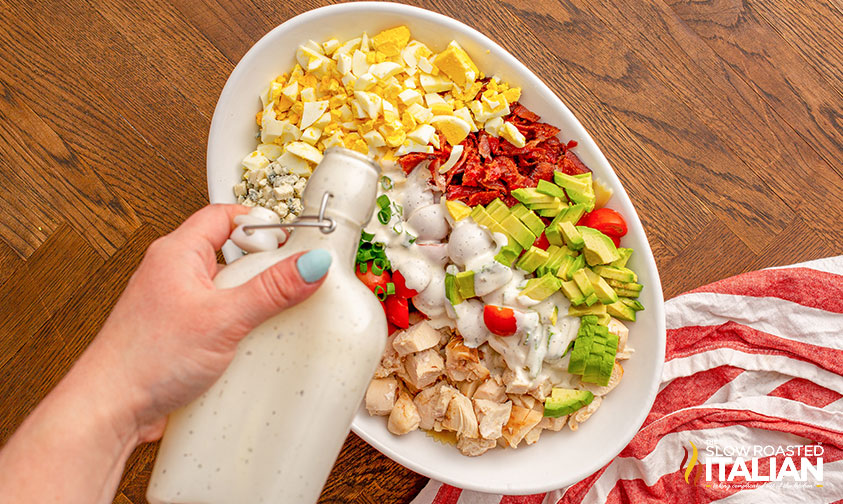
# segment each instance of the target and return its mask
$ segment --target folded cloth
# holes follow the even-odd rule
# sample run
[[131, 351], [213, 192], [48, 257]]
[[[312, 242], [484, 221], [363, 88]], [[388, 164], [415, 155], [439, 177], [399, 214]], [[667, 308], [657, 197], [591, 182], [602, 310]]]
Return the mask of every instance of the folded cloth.
[[[463, 490], [432, 480], [411, 504], [541, 504], [673, 502], [690, 503], [828, 503], [843, 498], [843, 255], [788, 267], [768, 269], [739, 275], [701, 287], [666, 302], [667, 348], [661, 386], [652, 409], [639, 432], [615, 459], [591, 476], [565, 489], [529, 496], [501, 496]], [[759, 481], [772, 470], [782, 481]]]

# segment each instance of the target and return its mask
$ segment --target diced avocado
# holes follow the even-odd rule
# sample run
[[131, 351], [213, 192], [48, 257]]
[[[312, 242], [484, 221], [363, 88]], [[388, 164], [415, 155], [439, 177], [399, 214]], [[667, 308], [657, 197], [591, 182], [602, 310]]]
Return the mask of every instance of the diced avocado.
[[495, 233], [501, 233], [508, 237], [511, 237], [511, 233], [500, 223], [496, 221], [490, 217], [488, 226], [489, 230]]
[[592, 351], [587, 358], [585, 368], [581, 378], [583, 382], [592, 383], [597, 383], [600, 379], [601, 375], [600, 374], [601, 363], [603, 359], [604, 352], [603, 351], [603, 345], [601, 344], [596, 352], [595, 349], [597, 345], [593, 345]]
[[566, 260], [565, 261], [566, 268], [563, 270], [561, 265], [559, 270], [556, 275], [565, 280], [569, 280], [572, 279], [574, 272], [584, 267], [585, 263], [584, 256], [580, 255], [573, 257], [570, 262]]
[[612, 262], [610, 266], [621, 267], [625, 267], [627, 263], [633, 252], [633, 249], [621, 247], [618, 250], [620, 258]]
[[631, 299], [626, 297], [624, 298], [620, 298], [619, 300], [631, 308], [636, 311], [644, 311], [644, 306], [636, 299]]
[[567, 276], [567, 271], [572, 265], [575, 260], [574, 257], [567, 255], [563, 255], [563, 256], [556, 273], [558, 277], [564, 280], [568, 280], [571, 278]]
[[545, 208], [538, 210], [540, 216], [545, 217], [551, 217], [555, 218], [557, 216], [567, 208], [567, 204], [561, 200], [557, 200], [558, 204], [556, 204], [548, 208]]
[[546, 262], [549, 258], [546, 251], [535, 246], [531, 246], [520, 259], [516, 265], [519, 268], [529, 273], [534, 272], [538, 267]]
[[602, 314], [598, 316], [598, 324], [604, 326], [608, 326], [609, 322], [610, 322], [612, 317], [607, 313], [606, 314]]
[[523, 249], [518, 243], [511, 239], [509, 243], [502, 247], [499, 252], [494, 259], [510, 268], [521, 253]]
[[619, 338], [617, 334], [609, 332], [607, 331], [606, 344], [606, 348], [605, 353], [611, 357], [612, 363], [615, 359], [618, 349]]
[[589, 307], [599, 302], [599, 299], [596, 293], [592, 293], [586, 297], [584, 304]]
[[573, 305], [569, 307], [568, 315], [572, 316], [595, 315], [601, 315], [607, 313], [607, 307], [601, 303], [598, 303], [588, 307], [582, 306], [575, 306]]
[[567, 199], [563, 189], [555, 184], [548, 181], [543, 180], [539, 180], [536, 189], [537, 192], [558, 198], [561, 200], [566, 201]]
[[607, 313], [616, 318], [623, 320], [632, 321], [636, 321], [636, 311], [630, 306], [621, 301], [606, 305]]
[[553, 388], [550, 396], [545, 399], [544, 412], [545, 417], [557, 418], [569, 415], [588, 405], [593, 401], [594, 397], [592, 392], [584, 390]]
[[623, 289], [632, 291], [639, 292], [643, 289], [643, 285], [633, 282], [622, 282], [615, 280], [607, 280], [608, 284], [614, 288], [619, 289]]
[[559, 247], [552, 245], [547, 248], [549, 256], [549, 260], [545, 264], [545, 270], [550, 273], [555, 275], [558, 271], [562, 263], [565, 258], [570, 257]]
[[570, 280], [571, 281], [561, 281], [560, 287], [563, 293], [570, 301], [572, 305], [577, 305], [582, 303], [585, 301], [585, 297], [579, 289], [574, 281]]
[[620, 288], [614, 287], [615, 292], [621, 297], [632, 298], [638, 298], [640, 295], [640, 291], [636, 291]]
[[553, 197], [539, 192], [534, 188], [520, 188], [511, 191], [511, 195], [529, 208], [538, 203], [549, 203], [553, 201]]
[[572, 223], [565, 221], [558, 224], [561, 229], [562, 236], [565, 242], [566, 246], [573, 250], [579, 250], [583, 248], [585, 243], [581, 232]]
[[525, 287], [521, 294], [538, 301], [542, 301], [554, 293], [559, 290], [561, 281], [554, 276], [549, 274], [541, 277], [529, 279]]
[[489, 227], [489, 223], [493, 221], [486, 210], [483, 206], [478, 205], [473, 208], [470, 215], [475, 222], [480, 225], [484, 226], [488, 228]]
[[516, 217], [514, 215], [510, 215], [499, 224], [515, 239], [515, 241], [525, 249], [529, 248], [537, 237]]
[[571, 279], [576, 283], [580, 290], [587, 298], [592, 295], [595, 291], [585, 272], [586, 270], [585, 268], [575, 271]]
[[621, 267], [598, 265], [593, 268], [594, 272], [603, 277], [610, 280], [616, 280], [622, 282], [633, 282], [637, 281], [637, 275], [631, 270]]
[[592, 228], [581, 226], [575, 227], [579, 231], [584, 242], [583, 248], [586, 261], [589, 265], [607, 264], [619, 258], [620, 257], [616, 247], [610, 238], [601, 232]]
[[447, 200], [446, 203], [446, 207], [452, 217], [455, 221], [459, 221], [466, 217], [472, 213], [473, 209], [461, 201], [457, 200]]
[[520, 218], [530, 210], [520, 202], [509, 209], [511, 214], [514, 215], [520, 219]]
[[564, 213], [560, 213], [555, 220], [558, 220], [558, 222], [567, 221], [576, 224], [583, 216], [586, 212], [586, 206], [578, 203], [570, 206], [565, 209]]
[[554, 198], [550, 201], [546, 202], [542, 202], [536, 203], [531, 206], [531, 209], [538, 211], [539, 210], [559, 208], [566, 208], [567, 204], [563, 203], [559, 198]]
[[574, 374], [582, 374], [585, 368], [586, 360], [590, 352], [593, 341], [593, 337], [589, 334], [578, 334], [577, 338], [574, 341], [568, 368], [568, 372]]
[[528, 210], [525, 214], [519, 217], [519, 218], [536, 237], [540, 236], [545, 228], [544, 222], [533, 212]]
[[600, 276], [595, 273], [590, 269], [584, 268], [583, 270], [591, 283], [595, 293], [596, 293], [601, 303], [608, 304], [618, 301], [618, 296], [610, 285]]
[[474, 271], [469, 270], [469, 271], [460, 272], [455, 275], [455, 282], [460, 298], [467, 299], [475, 296], [474, 287]]
[[545, 230], [544, 232], [550, 244], [559, 246], [563, 246], [564, 244], [563, 238], [561, 232], [561, 228], [558, 223], [551, 223]]
[[556, 185], [565, 189], [568, 192], [569, 196], [571, 192], [581, 193], [585, 193], [590, 190], [591, 180], [586, 180], [557, 171], [554, 174], [554, 181]]
[[452, 305], [456, 305], [462, 302], [463, 300], [460, 295], [458, 288], [456, 284], [456, 279], [455, 275], [449, 274], [445, 274], [445, 293], [448, 300]]
[[492, 219], [498, 222], [503, 221], [506, 217], [510, 215], [510, 211], [506, 204], [499, 199], [495, 199], [486, 206], [486, 210]]

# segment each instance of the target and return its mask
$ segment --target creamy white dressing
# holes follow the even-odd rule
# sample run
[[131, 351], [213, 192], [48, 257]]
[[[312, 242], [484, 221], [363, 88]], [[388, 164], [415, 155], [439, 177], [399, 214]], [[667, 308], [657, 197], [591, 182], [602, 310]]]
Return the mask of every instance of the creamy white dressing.
[[483, 315], [484, 305], [479, 299], [468, 299], [453, 307], [456, 315], [456, 328], [462, 336], [466, 347], [475, 348], [486, 342], [490, 334], [483, 320]]

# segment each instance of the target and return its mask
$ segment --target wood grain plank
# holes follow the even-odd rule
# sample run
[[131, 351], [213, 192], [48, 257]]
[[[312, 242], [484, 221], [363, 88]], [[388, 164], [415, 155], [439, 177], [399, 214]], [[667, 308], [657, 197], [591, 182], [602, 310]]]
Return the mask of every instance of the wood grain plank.
[[[8, 186], [9, 190], [0, 192], [0, 206], [3, 210], [0, 214], [0, 234], [12, 249], [18, 254], [24, 257], [28, 257], [49, 238], [60, 225], [61, 220], [52, 209], [36, 204], [38, 199], [33, 190], [20, 178], [20, 170], [4, 157], [0, 157], [0, 175]], [[0, 145], [8, 145], [5, 139], [7, 129], [6, 125], [0, 125]]]
[[599, 19], [566, 1], [553, 4], [506, 4], [513, 17], [525, 19], [528, 27], [558, 59], [560, 65], [578, 78], [614, 111], [637, 136], [639, 141], [661, 158], [695, 195], [719, 215], [729, 217], [724, 223], [753, 250], [761, 250], [786, 225], [787, 206], [771, 192], [765, 181], [756, 176], [746, 165], [729, 150], [727, 143], [700, 121], [695, 112], [673, 94], [649, 70], [644, 62], [628, 49], [624, 41]]
[[22, 185], [36, 193], [29, 204], [45, 207], [65, 220], [105, 258], [115, 251], [125, 240], [128, 234], [139, 226], [139, 221], [133, 210], [109, 190], [95, 172], [69, 151], [64, 143], [47, 123], [38, 116], [0, 79], [0, 127], [5, 141], [0, 144], [0, 155], [17, 168], [19, 178], [25, 180]]
[[7, 243], [4, 237], [4, 233], [0, 230], [0, 286], [1, 288], [4, 282], [19, 268], [24, 264], [23, 259], [14, 248]]
[[[128, 3], [117, 0], [92, 2], [91, 6], [101, 14], [103, 18], [115, 27], [128, 43], [138, 51], [161, 76], [166, 76], [168, 82], [199, 109], [201, 114], [207, 118], [211, 117], [226, 78], [233, 68], [233, 64], [197, 30], [183, 19], [178, 11], [165, 2], [157, 0], [140, 0]], [[162, 51], [170, 52], [176, 50], [180, 53], [162, 56]]]
[[121, 493], [118, 493], [115, 497], [113, 501], [113, 504], [133, 504], [126, 496]]
[[[843, 95], [828, 85], [828, 81], [810, 65], [765, 22], [740, 0], [714, 0], [706, 4], [685, 0], [669, 0], [672, 9], [685, 24], [679, 23], [660, 0], [650, 0], [645, 8], [634, 9], [635, 19], [650, 19], [660, 33], [669, 31], [671, 42], [675, 40], [681, 47], [687, 48], [688, 58], [701, 61], [700, 66], [712, 68], [706, 74], [709, 78], [728, 79], [740, 97], [745, 95], [744, 87], [750, 87], [769, 104], [769, 114], [777, 114], [805, 140], [804, 148], [814, 149], [832, 167], [838, 167], [838, 173], [843, 174], [843, 114]], [[713, 55], [709, 47], [727, 64], [731, 71], [711, 63]], [[638, 37], [661, 47], [663, 40], [659, 37]], [[765, 119], [764, 115], [748, 116], [732, 113], [729, 117], [739, 116], [754, 120]], [[699, 38], [688, 33], [687, 26], [691, 27]], [[670, 57], [668, 61], [675, 64], [679, 58]], [[741, 85], [734, 77], [742, 79], [747, 84]], [[750, 144], [750, 138], [741, 143]], [[618, 26], [628, 27], [631, 23]], [[715, 110], [724, 110], [718, 106]]]
[[[16, 293], [22, 310], [15, 313], [15, 319], [2, 318], [8, 311], [0, 314], [0, 395], [12, 410], [0, 420], [0, 436], [4, 440], [68, 370], [94, 337], [105, 320], [147, 247], [159, 234], [149, 225], [143, 225], [134, 232], [123, 246], [107, 261], [103, 261], [68, 227], [61, 228], [54, 241], [49, 241], [30, 258], [25, 267], [26, 283], [18, 281]], [[14, 335], [14, 354], [10, 350], [7, 335]], [[42, 306], [39, 314], [23, 307]], [[54, 278], [61, 278], [63, 282], [49, 282]], [[0, 298], [6, 299], [6, 292], [0, 291]], [[31, 285], [26, 291], [22, 288]]]
[[[746, 271], [753, 271], [759, 269], [780, 266], [784, 266], [837, 255], [841, 253], [839, 234], [836, 240], [830, 241], [807, 225], [805, 218], [797, 215], [782, 232], [777, 241], [758, 254], [748, 266]], [[794, 236], [798, 235], [799, 239], [793, 240]]]
[[69, 226], [65, 225], [58, 228], [39, 249], [35, 251], [21, 268], [14, 272], [0, 288], [0, 297], [3, 301], [4, 308], [0, 313], [0, 367], [10, 360], [25, 344], [38, 343], [34, 335], [45, 322], [69, 299], [73, 296], [78, 286], [96, 271], [103, 264], [103, 260], [91, 246]]
[[[185, 208], [196, 209], [207, 201], [204, 188], [200, 184], [204, 176], [186, 176], [161, 156], [143, 136], [137, 133], [123, 116], [119, 106], [125, 106], [125, 100], [106, 99], [96, 90], [88, 72], [74, 70], [75, 58], [63, 56], [57, 47], [67, 47], [66, 43], [50, 42], [41, 36], [44, 30], [36, 29], [38, 25], [14, 10], [4, 17], [4, 29], [0, 30], [0, 47], [18, 47], [13, 51], [0, 51], [0, 77], [17, 91], [28, 106], [53, 127], [72, 152], [96, 169], [107, 185], [132, 206], [141, 218], [162, 230], [173, 229], [189, 211], [179, 210]], [[49, 76], [67, 76], [62, 81]]]
[[838, 0], [781, 0], [776, 2], [748, 0], [748, 6], [774, 28], [793, 49], [803, 55], [804, 59], [824, 76], [830, 86], [843, 95], [843, 8]]
[[[793, 211], [798, 211], [803, 217], [812, 216], [808, 221], [816, 232], [828, 235], [834, 233], [835, 223], [843, 219], [843, 170], [835, 171], [836, 161], [830, 164], [814, 149], [815, 141], [803, 138], [807, 131], [828, 129], [817, 120], [803, 119], [794, 131], [793, 126], [794, 115], [784, 118], [780, 114], [781, 103], [793, 101], [804, 105], [804, 113], [809, 116], [812, 110], [843, 110], [843, 96], [819, 92], [813, 89], [823, 84], [809, 67], [798, 68], [801, 58], [781, 56], [784, 63], [778, 61], [784, 50], [765, 57], [765, 47], [773, 47], [774, 40], [767, 40], [768, 45], [753, 45], [752, 38], [764, 38], [757, 31], [749, 14], [740, 13], [716, 35], [703, 34], [704, 39], [686, 26], [682, 19], [659, 0], [624, 2], [609, 4], [573, 0], [580, 7], [605, 21], [627, 44], [629, 50], [639, 56], [653, 74], [683, 102], [693, 109], [704, 124], [724, 140], [729, 149]], [[843, 159], [843, 143], [831, 138], [824, 153]], [[827, 189], [805, 197], [804, 184], [809, 181]], [[762, 79], [758, 74], [777, 74], [781, 77]], [[706, 43], [714, 38], [723, 43], [712, 47]], [[793, 67], [795, 71], [777, 71], [776, 67]], [[759, 67], [758, 71], [746, 70], [754, 66]]]

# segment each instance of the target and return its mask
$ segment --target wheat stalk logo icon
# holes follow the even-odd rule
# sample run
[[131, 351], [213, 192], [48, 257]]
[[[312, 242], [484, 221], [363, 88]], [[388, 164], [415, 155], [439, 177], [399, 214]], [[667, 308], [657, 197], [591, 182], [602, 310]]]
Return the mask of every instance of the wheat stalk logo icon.
[[[701, 474], [698, 472], [695, 478], [693, 483], [688, 480], [690, 476], [697, 463], [698, 457], [698, 450], [696, 446], [693, 442], [689, 441], [692, 448], [692, 451], [690, 459], [684, 473], [684, 479], [687, 484], [695, 484]], [[685, 452], [685, 457], [683, 457], [683, 464], [688, 456], [687, 449], [682, 448]]]

